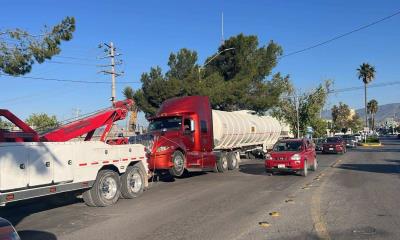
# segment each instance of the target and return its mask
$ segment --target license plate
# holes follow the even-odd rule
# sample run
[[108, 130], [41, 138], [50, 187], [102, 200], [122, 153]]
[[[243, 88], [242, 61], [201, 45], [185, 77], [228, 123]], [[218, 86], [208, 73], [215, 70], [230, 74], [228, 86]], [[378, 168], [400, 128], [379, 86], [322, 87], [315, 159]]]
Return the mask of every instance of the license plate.
[[285, 164], [278, 164], [278, 168], [285, 168]]
[[330, 151], [334, 150], [332, 149], [334, 148], [329, 148]]

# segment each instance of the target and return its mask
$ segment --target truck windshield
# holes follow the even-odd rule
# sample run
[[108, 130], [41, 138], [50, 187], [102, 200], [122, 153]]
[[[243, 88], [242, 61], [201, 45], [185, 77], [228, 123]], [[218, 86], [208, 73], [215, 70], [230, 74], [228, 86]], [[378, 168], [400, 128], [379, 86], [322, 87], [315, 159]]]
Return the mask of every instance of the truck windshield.
[[172, 130], [176, 130], [181, 129], [182, 121], [182, 117], [167, 117], [169, 118], [164, 118], [154, 119], [154, 120], [150, 122], [148, 130], [151, 132], [152, 131], [159, 131], [163, 129]]
[[286, 142], [278, 142], [274, 147], [273, 151], [277, 152], [290, 151], [300, 151], [302, 147], [302, 142], [298, 141], [290, 141]]

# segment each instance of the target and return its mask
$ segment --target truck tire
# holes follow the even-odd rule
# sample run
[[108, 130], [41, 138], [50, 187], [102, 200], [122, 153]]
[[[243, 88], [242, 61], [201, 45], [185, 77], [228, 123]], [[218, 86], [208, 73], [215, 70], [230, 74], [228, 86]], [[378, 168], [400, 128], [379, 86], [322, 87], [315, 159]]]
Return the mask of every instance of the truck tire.
[[304, 165], [303, 170], [300, 171], [300, 175], [304, 177], [306, 177], [308, 174], [308, 166], [307, 161], [304, 161]]
[[218, 171], [222, 173], [223, 172], [224, 172], [228, 170], [228, 158], [226, 153], [222, 153], [220, 157], [217, 161], [217, 165]]
[[228, 170], [233, 170], [237, 168], [238, 166], [238, 160], [236, 156], [236, 152], [230, 152], [227, 154], [227, 158]]
[[169, 168], [169, 173], [174, 177], [178, 177], [182, 176], [185, 170], [185, 158], [182, 152], [178, 151], [175, 151], [172, 157], [172, 161], [174, 165], [170, 170]]
[[129, 166], [126, 171], [121, 177], [121, 194], [123, 198], [130, 199], [135, 198], [139, 196], [143, 193], [144, 189], [145, 181], [145, 177], [143, 171], [139, 166], [135, 165], [133, 166]]
[[90, 207], [94, 207], [96, 206], [93, 200], [90, 189], [86, 190], [84, 193], [83, 191], [82, 197], [86, 205]]
[[101, 170], [98, 174], [95, 183], [89, 191], [88, 197], [91, 197], [95, 206], [100, 207], [104, 207], [113, 205], [117, 202], [121, 193], [120, 192], [121, 187], [119, 175], [114, 171], [105, 169], [107, 170]]
[[318, 166], [318, 162], [316, 157], [312, 166], [311, 167], [312, 172], [313, 171], [317, 171]]

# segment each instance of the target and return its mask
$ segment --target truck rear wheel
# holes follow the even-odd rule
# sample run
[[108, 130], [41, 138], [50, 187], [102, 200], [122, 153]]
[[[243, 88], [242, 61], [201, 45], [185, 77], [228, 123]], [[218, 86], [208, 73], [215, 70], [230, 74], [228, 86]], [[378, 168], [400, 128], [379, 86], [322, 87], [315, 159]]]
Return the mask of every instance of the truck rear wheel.
[[185, 168], [185, 159], [183, 153], [179, 151], [175, 151], [172, 157], [173, 167], [170, 169], [169, 170], [170, 175], [174, 176], [175, 177], [179, 177], [183, 175]]
[[219, 172], [224, 172], [228, 170], [228, 158], [226, 153], [222, 153], [220, 157], [217, 161], [217, 168]]
[[120, 189], [121, 187], [119, 175], [115, 171], [109, 170], [101, 170], [98, 174], [96, 180], [94, 184], [87, 194], [87, 197], [90, 197], [93, 201], [94, 205], [98, 207], [104, 207], [109, 206], [114, 204], [118, 201], [120, 194]]
[[93, 200], [90, 189], [86, 190], [84, 193], [83, 191], [82, 197], [84, 201], [87, 206], [94, 207], [96, 206]]
[[237, 168], [238, 166], [238, 161], [236, 152], [229, 152], [227, 156], [227, 160], [228, 168], [229, 170], [233, 170]]
[[126, 171], [121, 177], [121, 194], [123, 198], [132, 199], [130, 198], [135, 198], [139, 196], [143, 193], [144, 187], [145, 178], [142, 170], [139, 166], [133, 165], [135, 166], [129, 166]]

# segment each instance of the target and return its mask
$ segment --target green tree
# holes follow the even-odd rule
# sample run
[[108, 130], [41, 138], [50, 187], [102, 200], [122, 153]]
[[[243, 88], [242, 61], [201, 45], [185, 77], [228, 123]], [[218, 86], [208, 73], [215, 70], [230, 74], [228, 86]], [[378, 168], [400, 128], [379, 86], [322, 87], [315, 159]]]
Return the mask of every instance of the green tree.
[[31, 115], [26, 119], [26, 123], [27, 123], [37, 131], [42, 132], [46, 131], [47, 130], [52, 129], [58, 126], [59, 124], [55, 115], [50, 116], [45, 113], [35, 113]]
[[4, 120], [0, 118], [0, 129], [4, 129], [9, 130], [13, 127], [13, 124], [6, 119], [7, 120]]
[[74, 17], [67, 17], [60, 21], [62, 22], [51, 29], [46, 29], [43, 34], [37, 35], [36, 36], [31, 34], [26, 31], [19, 29], [6, 30], [0, 32], [0, 72], [14, 76], [23, 75], [30, 72], [34, 63], [43, 63], [46, 59], [50, 59], [61, 52], [60, 46], [62, 41], [68, 41], [72, 39], [75, 28], [75, 21]]
[[364, 63], [357, 69], [358, 73], [358, 78], [362, 80], [364, 84], [364, 93], [365, 113], [365, 127], [368, 127], [368, 122], [367, 103], [367, 86], [375, 77], [375, 72], [376, 74], [375, 67], [367, 63]]
[[133, 130], [133, 131], [136, 130], [137, 122], [137, 118], [138, 110], [137, 105], [134, 98], [135, 94], [135, 92], [132, 88], [128, 86], [129, 87], [125, 87], [123, 91], [123, 95], [124, 95], [126, 99], [130, 99], [134, 101], [134, 102], [130, 109], [129, 108], [130, 113], [129, 120], [129, 127], [128, 131]]
[[[143, 73], [141, 78], [142, 88], [134, 93], [134, 98], [140, 110], [144, 112], [147, 117], [154, 115], [164, 100], [174, 97], [197, 95], [204, 95], [209, 96], [213, 108], [221, 110], [229, 110], [249, 109], [261, 114], [278, 104], [280, 95], [287, 91], [289, 76], [283, 76], [279, 73], [270, 76], [273, 68], [277, 63], [277, 59], [282, 53], [281, 47], [271, 41], [268, 45], [259, 47], [257, 36], [246, 36], [241, 34], [228, 39], [218, 50], [218, 54], [214, 54], [205, 61], [206, 65], [202, 69], [197, 63], [197, 52], [183, 48], [176, 53], [171, 53], [168, 62], [168, 71], [164, 75], [160, 67], [152, 67], [148, 73]], [[232, 47], [234, 51], [223, 51]]]
[[336, 132], [341, 132], [345, 133], [348, 129], [352, 129], [353, 132], [356, 132], [362, 129], [362, 123], [360, 118], [357, 113], [352, 113], [352, 112], [348, 105], [341, 102], [340, 101], [339, 105], [334, 105], [331, 110], [332, 114], [333, 128]]
[[374, 130], [375, 128], [375, 116], [378, 110], [378, 102], [374, 99], [373, 99], [368, 102], [367, 107], [368, 112], [371, 116], [371, 129]]
[[299, 127], [299, 131], [304, 133], [305, 127], [311, 126], [314, 130], [314, 134], [316, 137], [320, 137], [326, 134], [327, 124], [320, 116], [320, 112], [321, 112], [326, 101], [332, 81], [328, 80], [323, 84], [320, 84], [316, 89], [309, 93], [305, 93], [298, 96], [295, 95], [292, 87], [289, 87], [289, 94], [280, 101], [278, 105], [273, 111], [272, 115], [285, 122], [289, 124], [291, 128], [293, 133], [297, 136], [297, 115], [296, 104], [298, 104]]

